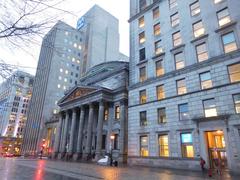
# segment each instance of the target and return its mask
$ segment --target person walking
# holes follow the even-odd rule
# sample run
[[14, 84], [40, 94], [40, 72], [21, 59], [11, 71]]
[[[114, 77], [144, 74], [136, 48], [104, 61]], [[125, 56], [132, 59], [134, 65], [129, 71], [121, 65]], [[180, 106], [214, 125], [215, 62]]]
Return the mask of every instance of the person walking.
[[202, 172], [204, 172], [205, 168], [206, 167], [204, 167], [206, 163], [204, 159], [201, 157], [200, 158], [200, 164]]

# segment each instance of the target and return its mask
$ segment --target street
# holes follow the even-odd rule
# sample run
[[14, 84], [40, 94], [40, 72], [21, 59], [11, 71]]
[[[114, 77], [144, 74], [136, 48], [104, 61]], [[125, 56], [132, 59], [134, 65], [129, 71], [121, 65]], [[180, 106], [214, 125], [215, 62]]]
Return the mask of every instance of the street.
[[160, 179], [167, 180], [189, 180], [212, 179], [231, 179], [236, 180], [240, 177], [231, 177], [230, 175], [226, 174], [222, 177], [215, 175], [214, 178], [208, 178], [206, 174], [203, 175], [201, 172], [189, 172], [178, 170], [164, 170], [159, 168], [125, 167], [116, 167], [100, 166], [95, 164], [83, 163], [79, 163], [58, 161], [40, 160], [30, 159], [8, 158], [0, 158], [0, 170], [1, 180], [75, 180], [79, 179], [84, 180], [95, 180], [99, 179], [114, 180], [120, 179], [127, 180], [156, 180]]

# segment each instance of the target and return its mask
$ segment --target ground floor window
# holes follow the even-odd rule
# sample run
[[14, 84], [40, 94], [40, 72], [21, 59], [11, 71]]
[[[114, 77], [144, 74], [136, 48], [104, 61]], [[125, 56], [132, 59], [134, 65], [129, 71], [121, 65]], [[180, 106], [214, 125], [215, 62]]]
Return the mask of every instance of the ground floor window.
[[118, 146], [118, 136], [119, 138], [118, 134], [116, 134], [114, 135], [113, 148], [115, 149], [119, 149]]
[[143, 156], [144, 157], [149, 155], [148, 144], [148, 136], [144, 135], [146, 136], [140, 136], [140, 156]]
[[181, 136], [181, 145], [182, 153], [182, 157], [187, 158], [193, 158], [194, 156], [194, 151], [192, 139], [192, 134], [190, 133], [182, 133]]
[[162, 156], [167, 157], [169, 156], [169, 152], [168, 139], [168, 135], [159, 135], [159, 155]]

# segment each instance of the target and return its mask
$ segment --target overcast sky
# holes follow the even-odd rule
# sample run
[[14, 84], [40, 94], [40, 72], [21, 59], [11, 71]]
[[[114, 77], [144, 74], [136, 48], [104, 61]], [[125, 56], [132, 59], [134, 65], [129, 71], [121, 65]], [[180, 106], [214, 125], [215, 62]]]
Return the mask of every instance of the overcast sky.
[[[129, 26], [127, 21], [129, 18], [129, 0], [66, 0], [61, 6], [62, 9], [72, 12], [74, 15], [67, 14], [63, 17], [59, 18], [59, 20], [62, 20], [71, 26], [76, 27], [76, 23], [79, 17], [81, 17], [85, 13], [95, 4], [97, 4], [106, 10], [119, 19], [120, 46], [120, 52], [125, 53], [123, 54], [129, 55]], [[34, 67], [32, 68], [28, 68], [23, 70], [30, 72], [31, 74], [35, 74], [36, 69], [32, 69], [37, 67], [38, 57], [41, 49], [40, 45], [29, 44], [29, 48], [25, 49], [29, 52], [24, 52], [23, 50], [13, 49], [9, 49], [8, 45], [4, 46], [1, 42], [0, 51], [0, 56], [6, 63], [11, 64], [29, 67]]]

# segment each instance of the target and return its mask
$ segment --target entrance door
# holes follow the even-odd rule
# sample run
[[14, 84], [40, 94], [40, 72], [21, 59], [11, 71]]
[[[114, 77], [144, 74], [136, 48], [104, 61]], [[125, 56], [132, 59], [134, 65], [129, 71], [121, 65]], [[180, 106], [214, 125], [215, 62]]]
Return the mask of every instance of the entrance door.
[[208, 151], [209, 155], [209, 163], [211, 168], [216, 168], [217, 165], [220, 164], [221, 168], [227, 168], [227, 158], [226, 151], [225, 147], [226, 147], [224, 138], [224, 134], [223, 131], [212, 131], [210, 132], [206, 132], [206, 138], [208, 143], [207, 146]]

